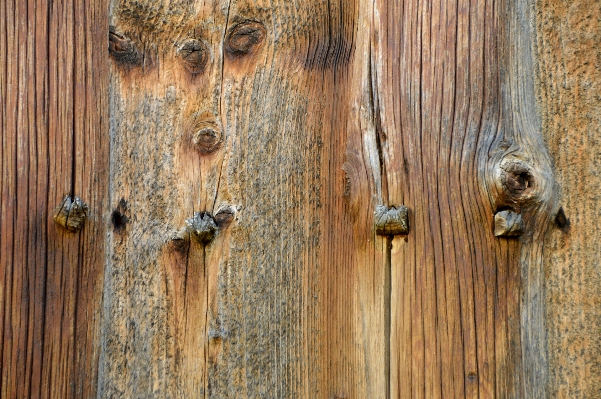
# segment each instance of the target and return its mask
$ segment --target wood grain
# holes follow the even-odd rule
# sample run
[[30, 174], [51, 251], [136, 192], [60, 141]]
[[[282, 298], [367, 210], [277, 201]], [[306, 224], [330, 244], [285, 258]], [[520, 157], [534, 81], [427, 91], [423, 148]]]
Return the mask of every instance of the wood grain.
[[[557, 89], [547, 80], [549, 64], [533, 62], [532, 3], [528, 0], [328, 0], [208, 0], [204, 1], [132, 0], [46, 4], [33, 1], [2, 3], [0, 50], [1, 202], [1, 397], [436, 398], [545, 398], [548, 378], [545, 314], [551, 316], [551, 348], [560, 344], [553, 291], [546, 314], [543, 261], [557, 262], [544, 243], [559, 239], [546, 228], [560, 206], [536, 105], [533, 73], [539, 68], [544, 126], [554, 128], [547, 138], [560, 134], [549, 95]], [[81, 232], [74, 234], [55, 228], [51, 212], [67, 194], [80, 196], [89, 206], [90, 215]], [[378, 206], [409, 208], [409, 235], [376, 235], [374, 216]], [[199, 211], [215, 217], [220, 228], [214, 240], [202, 243], [191, 238], [185, 222]], [[522, 216], [525, 231], [521, 237], [494, 237], [494, 213], [509, 210]], [[553, 371], [549, 393], [593, 392], [593, 384], [561, 389], [560, 373]], [[556, 38], [538, 24], [538, 54]], [[578, 376], [597, 375], [591, 367]], [[564, 205], [570, 218], [576, 208]]]
[[546, 325], [548, 333], [549, 375], [548, 393], [551, 398], [600, 398], [601, 394], [601, 281], [599, 262], [601, 235], [598, 222], [599, 208], [599, 173], [601, 125], [601, 28], [601, 4], [597, 1], [580, 0], [568, 3], [544, 0], [536, 2], [537, 52], [537, 85], [544, 135], [554, 160], [554, 168], [560, 190], [562, 211], [565, 218], [556, 218], [553, 228], [545, 238], [544, 256], [546, 283]]
[[[542, 264], [542, 240], [554, 205], [552, 173], [536, 115], [528, 2], [458, 1], [425, 2], [407, 1], [376, 1], [371, 35], [372, 65], [373, 82], [376, 131], [382, 152], [384, 174], [384, 202], [409, 206], [411, 231], [406, 239], [394, 239], [391, 262], [392, 274], [391, 397], [433, 398], [494, 397], [543, 398], [546, 380]], [[501, 209], [512, 209], [525, 217], [528, 233], [521, 239], [496, 239], [493, 234], [493, 215]], [[529, 189], [514, 193], [506, 183], [515, 171], [531, 178]]]
[[[101, 300], [104, 263], [105, 201], [107, 194], [108, 141], [105, 136], [108, 118], [106, 98], [108, 78], [106, 47], [107, 11], [101, 2], [49, 2], [33, 1], [3, 1], [0, 5], [0, 124], [2, 135], [0, 170], [1, 203], [0, 222], [0, 309], [2, 324], [0, 340], [1, 372], [0, 397], [7, 398], [59, 397], [63, 398], [92, 397], [96, 387]], [[80, 196], [91, 207], [91, 214], [81, 232], [73, 234], [55, 226], [53, 212], [67, 194]]]
[[[541, 244], [553, 206], [553, 181], [535, 110], [528, 3], [490, 1], [425, 3], [410, 1], [274, 3], [219, 1], [191, 5], [125, 1], [112, 3], [112, 26], [136, 46], [141, 61], [126, 65], [116, 59], [112, 66], [111, 107], [111, 201], [128, 203], [128, 225], [110, 238], [106, 288], [100, 394], [105, 396], [328, 397], [543, 397], [546, 376], [542, 316]], [[190, 242], [181, 226], [195, 212], [213, 212], [226, 205], [237, 209], [234, 222], [205, 247]], [[409, 206], [411, 234], [393, 240], [375, 235], [373, 218], [376, 205]], [[493, 237], [494, 212], [505, 208], [523, 214], [527, 231], [520, 240]], [[223, 130], [223, 145], [208, 153], [192, 146], [190, 138], [206, 122]], [[208, 63], [197, 70], [181, 63], [177, 49], [194, 39], [209, 53]], [[232, 30], [249, 21], [264, 28], [264, 32], [239, 43], [252, 43], [244, 54], [231, 52]]]

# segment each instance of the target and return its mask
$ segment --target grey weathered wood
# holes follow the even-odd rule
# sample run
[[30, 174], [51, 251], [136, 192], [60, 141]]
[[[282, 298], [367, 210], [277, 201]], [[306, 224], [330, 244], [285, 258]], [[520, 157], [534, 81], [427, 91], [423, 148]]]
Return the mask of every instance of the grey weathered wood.
[[537, 88], [544, 135], [553, 159], [559, 188], [561, 211], [556, 213], [554, 226], [545, 238], [544, 256], [546, 302], [545, 321], [548, 334], [548, 393], [550, 398], [595, 398], [600, 396], [601, 375], [601, 274], [599, 267], [601, 232], [599, 228], [599, 201], [601, 145], [601, 70], [598, 65], [601, 54], [601, 2], [594, 0], [577, 0], [570, 2], [551, 0], [540, 0], [536, 2], [537, 61]]
[[[380, 397], [384, 391], [383, 269], [384, 239], [376, 237], [373, 227], [373, 204], [352, 213], [348, 210], [343, 167], [348, 133], [345, 124], [351, 117], [347, 87], [359, 4], [351, 2], [289, 2], [221, 1], [163, 6], [159, 2], [112, 2], [111, 22], [116, 35], [114, 47], [127, 37], [138, 50], [140, 62], [124, 63], [121, 57], [112, 63], [111, 96], [111, 204], [129, 221], [109, 236], [105, 287], [103, 332], [99, 396], [156, 397], [210, 396], [215, 397]], [[205, 247], [186, 238], [185, 223], [196, 212], [216, 213], [223, 205], [235, 209], [234, 220]], [[177, 53], [182, 43], [194, 39], [203, 42], [211, 56], [202, 72], [193, 74]], [[207, 121], [223, 130], [223, 144], [211, 152], [200, 151], [193, 141], [195, 131]], [[249, 54], [243, 52], [249, 42], [240, 38], [228, 43], [233, 27], [250, 19], [265, 30]], [[352, 202], [360, 195], [372, 200], [364, 175], [351, 190]]]

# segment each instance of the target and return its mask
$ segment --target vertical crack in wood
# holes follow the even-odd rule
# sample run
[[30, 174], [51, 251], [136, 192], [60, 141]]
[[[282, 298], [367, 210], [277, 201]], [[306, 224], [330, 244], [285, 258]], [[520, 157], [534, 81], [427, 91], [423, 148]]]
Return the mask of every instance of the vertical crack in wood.
[[209, 353], [208, 355], [209, 347], [208, 327], [209, 319], [209, 296], [210, 290], [208, 284], [209, 282], [207, 270], [207, 258], [206, 245], [203, 245], [202, 248], [203, 254], [202, 258], [203, 260], [204, 272], [205, 300], [205, 319], [203, 335], [204, 357], [203, 374], [204, 372], [203, 381], [204, 386], [203, 393], [203, 397], [206, 399], [208, 394], [209, 386]]
[[[378, 97], [377, 68], [374, 64], [373, 58], [377, 57], [376, 50], [372, 46], [372, 41], [368, 40], [367, 63], [367, 83], [368, 97], [363, 101], [367, 102], [366, 106], [369, 110], [368, 115], [374, 136], [375, 146], [377, 153], [377, 160], [379, 168], [379, 180], [376, 184], [377, 188], [377, 203], [382, 204], [389, 204], [390, 198], [388, 190], [388, 183], [386, 162], [383, 145], [383, 128], [379, 110], [376, 103]], [[391, 257], [392, 243], [393, 235], [388, 235], [383, 238], [385, 247], [384, 262], [384, 285], [383, 289], [384, 295], [383, 301], [384, 349], [384, 380], [385, 398], [390, 399], [391, 395], [391, 347], [392, 305], [391, 301], [392, 293], [392, 270]], [[376, 234], [378, 229], [376, 226]]]
[[[228, 32], [228, 28], [230, 20], [231, 1], [228, 1], [227, 12], [225, 18], [225, 24], [222, 37], [221, 54], [221, 71], [220, 88], [218, 110], [218, 117], [222, 120], [220, 120], [222, 131], [222, 139], [223, 141], [227, 140], [227, 123], [225, 123], [223, 106], [224, 100], [224, 81], [225, 59], [225, 43]], [[217, 181], [217, 185], [211, 210], [212, 214], [214, 214], [221, 182], [224, 163], [225, 163], [225, 156], [222, 160], [219, 171], [219, 175]], [[226, 146], [225, 142], [222, 146]]]
[[384, 334], [385, 340], [384, 344], [385, 352], [385, 375], [386, 399], [390, 399], [391, 393], [391, 335], [392, 313], [391, 311], [392, 307], [391, 299], [392, 295], [392, 266], [391, 262], [392, 240], [392, 236], [387, 236], [385, 241], [386, 245], [385, 250], [385, 280], [384, 295], [385, 293], [384, 304], [385, 307], [384, 312], [385, 318], [384, 323], [385, 329]]

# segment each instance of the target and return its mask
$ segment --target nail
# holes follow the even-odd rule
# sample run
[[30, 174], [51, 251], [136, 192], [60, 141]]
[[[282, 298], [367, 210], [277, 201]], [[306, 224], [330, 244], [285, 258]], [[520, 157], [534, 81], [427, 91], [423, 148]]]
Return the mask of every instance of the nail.
[[497, 237], [516, 237], [520, 236], [524, 233], [525, 227], [523, 220], [521, 215], [516, 213], [509, 210], [505, 210], [499, 212], [495, 214], [495, 222], [494, 235]]
[[54, 215], [54, 219], [56, 223], [71, 232], [77, 232], [82, 228], [87, 217], [89, 210], [88, 206], [80, 198], [76, 196], [72, 199], [68, 194], [56, 209]]
[[218, 227], [213, 217], [207, 212], [195, 212], [194, 216], [186, 221], [187, 228], [191, 236], [199, 243], [205, 245], [212, 241], [218, 232]]
[[393, 206], [390, 207], [382, 205], [377, 205], [375, 212], [376, 233], [380, 235], [394, 235], [407, 234], [409, 230], [408, 211], [407, 207], [402, 205], [397, 207]]

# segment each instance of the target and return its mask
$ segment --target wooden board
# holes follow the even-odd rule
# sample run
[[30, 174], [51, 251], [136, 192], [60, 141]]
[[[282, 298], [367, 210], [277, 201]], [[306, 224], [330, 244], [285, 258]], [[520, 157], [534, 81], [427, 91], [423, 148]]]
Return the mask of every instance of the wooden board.
[[[465, 1], [447, 2], [383, 1], [376, 4], [371, 47], [378, 127], [386, 179], [387, 199], [392, 204], [403, 203], [411, 209], [411, 231], [407, 239], [394, 239], [391, 264], [392, 278], [391, 397], [434, 398], [469, 397], [499, 397], [541, 398], [545, 396], [545, 345], [542, 294], [542, 240], [553, 206], [554, 184], [536, 113], [533, 86], [529, 6], [526, 1], [511, 2]], [[526, 233], [519, 239], [493, 237], [493, 218], [496, 211], [510, 209], [526, 218]], [[529, 181], [529, 188], [517, 194], [504, 184], [503, 172], [513, 163]]]
[[[371, 224], [374, 202], [363, 159], [352, 165], [359, 181], [347, 187], [343, 168], [348, 136], [361, 137], [361, 130], [347, 131], [351, 104], [346, 87], [351, 85], [349, 69], [359, 4], [351, 2], [276, 2], [224, 1], [170, 4], [131, 1], [112, 4], [110, 21], [118, 34], [135, 42], [140, 55], [135, 63], [112, 63], [111, 96], [111, 204], [124, 203], [126, 224], [110, 236], [105, 285], [105, 308], [100, 375], [100, 396], [138, 397], [377, 397], [384, 392], [383, 267], [384, 239], [376, 237]], [[195, 211], [215, 214], [226, 205], [236, 210], [234, 219], [206, 248], [190, 239], [182, 228]], [[257, 23], [264, 34], [245, 54], [232, 51], [232, 35], [250, 21]], [[208, 61], [199, 73], [191, 73], [179, 51], [192, 39], [205, 45]], [[206, 154], [193, 143], [194, 130], [208, 123], [223, 137], [222, 146]]]
[[[106, 50], [107, 10], [101, 2], [83, 1], [1, 1], [0, 6], [0, 125], [2, 137], [0, 152], [0, 318], [1, 398], [34, 398], [38, 397], [77, 398], [94, 396], [96, 388], [105, 246], [108, 152], [108, 61]], [[53, 218], [54, 210], [66, 195], [78, 195], [90, 206], [91, 212], [82, 232], [71, 233], [55, 225]]]
[[568, 3], [556, 1], [536, 1], [537, 53], [537, 84], [544, 134], [554, 161], [554, 167], [560, 191], [563, 216], [557, 219], [545, 240], [544, 255], [546, 283], [546, 325], [548, 332], [549, 376], [549, 398], [601, 398], [601, 274], [599, 265], [601, 234], [599, 227], [599, 162], [601, 155], [599, 139], [601, 135], [601, 75], [599, 65], [601, 58], [601, 2], [580, 0]]

